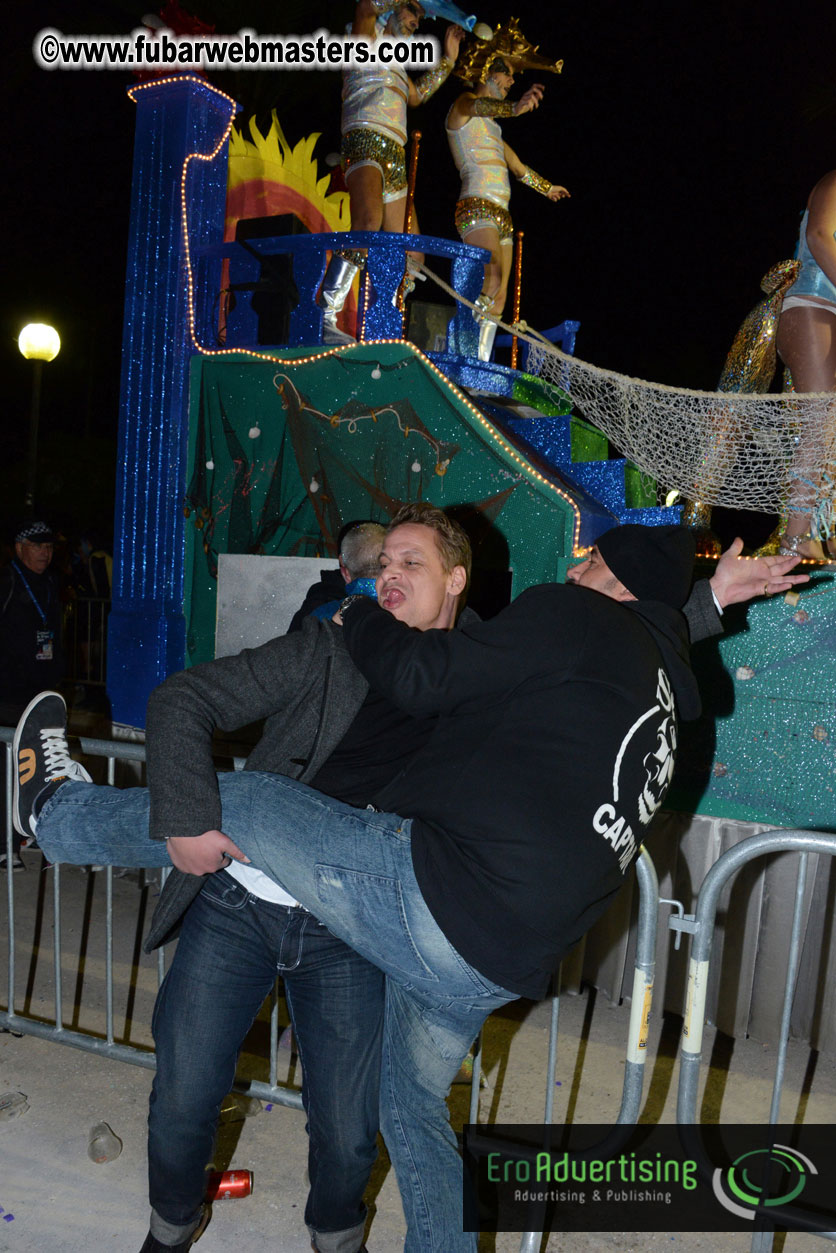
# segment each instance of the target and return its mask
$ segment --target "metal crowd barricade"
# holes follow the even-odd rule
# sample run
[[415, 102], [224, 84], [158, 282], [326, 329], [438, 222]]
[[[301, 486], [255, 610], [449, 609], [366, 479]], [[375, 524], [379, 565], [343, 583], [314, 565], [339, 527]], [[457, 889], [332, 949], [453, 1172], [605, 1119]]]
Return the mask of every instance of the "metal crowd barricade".
[[[615, 1124], [636, 1124], [640, 1112], [644, 1083], [647, 1038], [656, 960], [656, 943], [659, 896], [658, 878], [651, 857], [643, 846], [635, 866], [639, 898], [633, 985], [621, 1106]], [[543, 1122], [545, 1127], [552, 1122], [557, 1058], [560, 990], [560, 970], [555, 977], [551, 1007], [546, 1076], [545, 1104]], [[481, 1041], [475, 1049], [469, 1118], [471, 1125], [478, 1122], [481, 1063]], [[524, 1232], [521, 1240], [520, 1253], [538, 1253], [545, 1231]]]
[[111, 604], [111, 599], [79, 596], [67, 606], [65, 613], [65, 635], [68, 666], [68, 678], [91, 686], [104, 687], [105, 683], [107, 654], [107, 625]]
[[[106, 867], [105, 962], [105, 1025], [104, 1036], [81, 1030], [70, 1029], [65, 1024], [62, 970], [62, 924], [61, 865], [52, 868], [54, 995], [52, 1022], [16, 1010], [16, 969], [18, 956], [15, 937], [15, 879], [11, 868], [13, 768], [12, 747], [13, 729], [0, 727], [0, 751], [5, 752], [5, 845], [7, 856], [6, 892], [7, 898], [7, 1010], [0, 1009], [0, 1027], [21, 1034], [34, 1036], [149, 1069], [155, 1069], [155, 1056], [152, 1048], [117, 1041], [114, 1028], [113, 903], [113, 866]], [[279, 1021], [279, 995], [274, 987], [271, 1004], [269, 1038], [269, 1081], [251, 1080], [240, 1085], [248, 1094], [264, 1101], [302, 1109], [301, 1090], [278, 1083]], [[107, 783], [115, 783], [117, 761], [145, 762], [145, 747], [139, 744], [81, 738], [79, 742], [84, 756], [107, 759]], [[159, 949], [157, 956], [157, 987], [165, 974], [165, 950]], [[234, 765], [240, 769], [241, 761], [235, 760]], [[169, 872], [163, 870], [163, 881]]]
[[[798, 978], [802, 943], [802, 916], [810, 853], [836, 856], [836, 835], [804, 830], [773, 830], [750, 837], [725, 852], [709, 870], [700, 889], [694, 916], [686, 920], [693, 935], [689, 967], [687, 1002], [682, 1034], [676, 1122], [687, 1125], [698, 1123], [697, 1102], [705, 1009], [716, 917], [721, 892], [730, 878], [754, 858], [792, 850], [799, 853], [794, 908], [790, 935], [769, 1125], [778, 1123], [785, 1071], [792, 1005]], [[754, 1231], [751, 1244], [752, 1253], [769, 1253], [773, 1246], [773, 1231]], [[836, 1232], [810, 1231], [831, 1240], [836, 1240]], [[774, 1220], [777, 1227], [783, 1227], [780, 1211], [776, 1211]], [[679, 929], [675, 918], [672, 929]]]

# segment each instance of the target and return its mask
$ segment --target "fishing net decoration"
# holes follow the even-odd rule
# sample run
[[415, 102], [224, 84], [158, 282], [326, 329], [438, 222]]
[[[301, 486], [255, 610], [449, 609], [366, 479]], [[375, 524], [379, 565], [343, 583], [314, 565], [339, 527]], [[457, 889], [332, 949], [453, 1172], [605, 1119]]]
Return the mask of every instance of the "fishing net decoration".
[[[562, 393], [569, 393], [576, 411], [606, 436], [613, 445], [667, 492], [675, 489], [688, 500], [764, 513], [812, 512], [821, 534], [833, 528], [833, 486], [836, 479], [836, 395], [829, 393], [765, 394], [776, 368], [775, 334], [782, 296], [793, 280], [797, 261], [782, 261], [771, 268], [760, 283], [767, 297], [746, 318], [729, 354], [716, 392], [698, 391], [649, 382], [603, 369], [567, 354], [520, 322], [516, 327], [494, 318], [500, 327], [530, 345], [525, 370]], [[421, 271], [447, 293], [482, 316], [482, 312], [424, 265]]]
[[824, 469], [825, 485], [832, 489], [833, 467], [836, 456], [836, 398], [832, 393], [764, 395], [697, 391], [666, 386], [610, 372], [565, 354], [554, 346], [532, 341], [527, 370], [549, 384], [568, 390], [578, 411], [605, 434], [618, 450], [666, 488], [710, 504], [777, 514], [785, 507], [790, 479], [818, 486]]

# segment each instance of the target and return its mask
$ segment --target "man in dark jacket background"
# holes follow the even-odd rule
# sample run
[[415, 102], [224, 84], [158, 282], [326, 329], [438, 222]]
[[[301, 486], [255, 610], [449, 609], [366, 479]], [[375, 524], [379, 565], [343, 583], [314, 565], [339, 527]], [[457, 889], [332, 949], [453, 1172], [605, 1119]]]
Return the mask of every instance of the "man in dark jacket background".
[[[33, 696], [46, 688], [56, 688], [65, 676], [62, 634], [62, 614], [57, 581], [50, 570], [54, 548], [54, 533], [44, 520], [28, 520], [18, 524], [14, 534], [14, 556], [11, 562], [0, 570], [0, 725], [14, 726]], [[5, 754], [0, 759], [0, 816], [5, 814]], [[24, 868], [19, 854], [20, 839], [13, 836], [12, 864], [16, 871]], [[0, 870], [6, 866], [7, 853], [4, 838], [0, 850]]]

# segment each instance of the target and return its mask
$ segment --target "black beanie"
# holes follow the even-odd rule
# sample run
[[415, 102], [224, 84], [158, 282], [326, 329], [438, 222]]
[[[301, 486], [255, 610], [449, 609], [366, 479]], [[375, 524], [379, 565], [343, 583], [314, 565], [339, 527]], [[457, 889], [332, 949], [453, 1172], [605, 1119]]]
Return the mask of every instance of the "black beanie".
[[680, 610], [688, 598], [692, 580], [695, 549], [695, 538], [692, 530], [682, 525], [651, 526], [627, 524], [611, 528], [595, 541], [601, 556], [615, 577], [639, 600], [656, 600]]

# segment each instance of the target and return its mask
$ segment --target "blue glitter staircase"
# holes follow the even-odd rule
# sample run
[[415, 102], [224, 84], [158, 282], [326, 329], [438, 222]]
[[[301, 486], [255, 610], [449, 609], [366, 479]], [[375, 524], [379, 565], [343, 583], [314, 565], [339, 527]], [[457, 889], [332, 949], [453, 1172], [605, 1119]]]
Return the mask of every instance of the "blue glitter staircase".
[[532, 407], [487, 400], [481, 395], [473, 399], [492, 421], [514, 440], [520, 450], [546, 463], [560, 478], [579, 506], [584, 522], [581, 532], [581, 544], [591, 544], [597, 536], [616, 523], [634, 522], [649, 525], [676, 523], [680, 520], [680, 507], [661, 507], [649, 502], [650, 494], [637, 467], [623, 458], [607, 459], [607, 439], [592, 427], [568, 412], [547, 416]]

